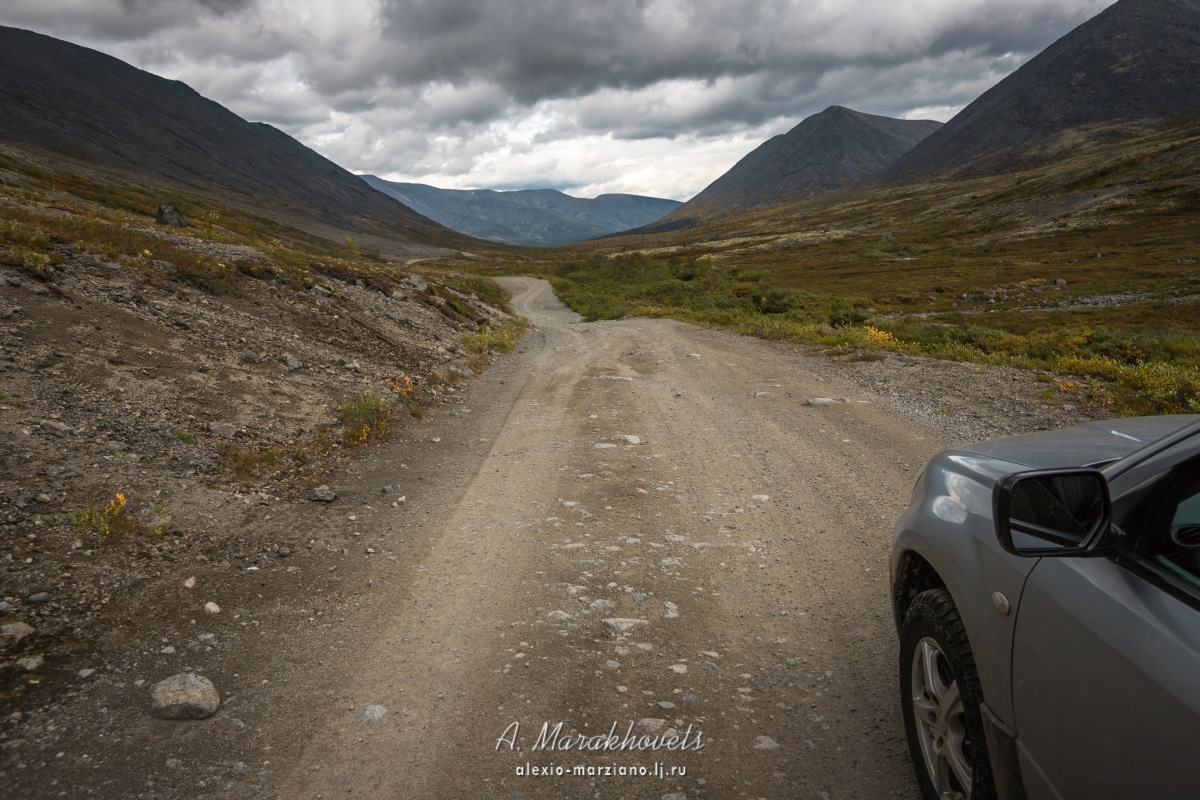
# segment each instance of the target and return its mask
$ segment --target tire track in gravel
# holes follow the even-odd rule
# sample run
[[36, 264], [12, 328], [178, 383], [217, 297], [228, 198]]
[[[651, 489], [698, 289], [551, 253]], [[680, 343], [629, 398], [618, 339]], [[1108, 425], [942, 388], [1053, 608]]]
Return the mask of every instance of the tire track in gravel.
[[[558, 305], [544, 282], [509, 278], [518, 310], [535, 321], [516, 402], [454, 507], [442, 510], [425, 559], [397, 596], [405, 598], [351, 657], [353, 710], [341, 708], [316, 725], [295, 785], [281, 790], [284, 796], [435, 798], [535, 797], [664, 798], [916, 797], [899, 714], [886, 573], [891, 524], [907, 500], [920, 463], [943, 444], [934, 433], [861, 401], [809, 407], [804, 399], [831, 392], [828, 384], [808, 373], [803, 356], [754, 340], [663, 321], [641, 320], [578, 324]], [[535, 752], [539, 730], [561, 723], [560, 742], [630, 729], [646, 737], [702, 736], [703, 750]], [[586, 775], [587, 767], [647, 768], [650, 776]], [[534, 777], [517, 774], [527, 764], [569, 772]], [[388, 709], [377, 722], [361, 721], [366, 703]], [[655, 764], [688, 771], [686, 776], [654, 777]], [[640, 620], [626, 631], [614, 630], [605, 619]]]

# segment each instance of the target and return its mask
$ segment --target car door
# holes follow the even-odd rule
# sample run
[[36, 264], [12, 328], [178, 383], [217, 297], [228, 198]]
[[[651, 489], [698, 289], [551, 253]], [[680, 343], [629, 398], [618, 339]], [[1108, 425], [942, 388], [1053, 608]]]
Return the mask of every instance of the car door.
[[[1047, 798], [1200, 798], [1200, 649], [1200, 458], [1188, 456], [1187, 460], [1145, 478], [1123, 510], [1118, 494], [1113, 520], [1127, 533], [1125, 552], [1114, 558], [1043, 557], [1031, 573], [1021, 598], [1015, 630], [1012, 667], [1018, 756], [1028, 800]], [[1168, 452], [1156, 460], [1160, 467], [1171, 460]]]

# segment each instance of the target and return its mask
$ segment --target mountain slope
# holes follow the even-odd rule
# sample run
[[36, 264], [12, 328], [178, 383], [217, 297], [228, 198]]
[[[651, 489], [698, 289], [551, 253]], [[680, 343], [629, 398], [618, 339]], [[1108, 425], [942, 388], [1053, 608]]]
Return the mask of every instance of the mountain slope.
[[484, 239], [516, 245], [552, 245], [584, 240], [627, 230], [651, 223], [680, 206], [679, 201], [623, 194], [605, 194], [592, 199], [575, 198], [554, 190], [495, 191], [491, 190], [448, 190], [422, 184], [387, 181], [372, 175], [363, 175], [363, 180], [373, 188], [391, 196], [423, 215], [459, 232]]
[[966, 173], [977, 174], [1009, 170], [1023, 166], [1020, 155], [1033, 144], [1063, 131], [1087, 124], [1200, 112], [1200, 0], [1121, 0], [1066, 35], [984, 94], [876, 178], [883, 181], [941, 170], [965, 168]]
[[478, 244], [419, 215], [394, 200], [370, 189], [357, 177], [268, 124], [248, 122], [180, 82], [163, 79], [102, 53], [22, 29], [0, 27], [0, 139], [101, 167], [119, 175], [131, 175], [198, 192], [334, 237], [345, 231], [360, 231], [412, 243], [458, 247]]
[[826, 191], [848, 187], [877, 172], [941, 126], [940, 122], [899, 120], [859, 112], [833, 105], [824, 111], [806, 118], [789, 132], [773, 137], [739, 161], [736, 165], [671, 215], [671, 221], [706, 214], [748, 210], [755, 207], [798, 200]]

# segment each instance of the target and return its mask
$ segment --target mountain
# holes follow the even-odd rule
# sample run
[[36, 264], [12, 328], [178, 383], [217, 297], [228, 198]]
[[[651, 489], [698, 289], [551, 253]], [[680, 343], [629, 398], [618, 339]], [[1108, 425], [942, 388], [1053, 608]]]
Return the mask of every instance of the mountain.
[[799, 200], [824, 192], [854, 185], [888, 165], [941, 126], [940, 122], [901, 120], [861, 113], [836, 105], [805, 119], [789, 132], [771, 138], [742, 159], [727, 172], [669, 216], [670, 221], [708, 214], [748, 210], [756, 207]]
[[208, 196], [337, 240], [348, 232], [378, 236], [393, 243], [458, 247], [480, 244], [437, 224], [364, 184], [359, 178], [266, 123], [250, 123], [178, 81], [166, 80], [96, 51], [25, 30], [0, 26], [0, 140], [23, 145], [54, 161], [57, 155], [70, 160], [54, 166], [68, 169], [78, 162], [122, 177], [151, 182]]
[[970, 174], [1005, 172], [1025, 165], [1020, 156], [1056, 134], [1089, 124], [1200, 112], [1200, 0], [1121, 0], [1076, 28], [992, 88], [877, 177], [882, 182], [936, 171], [961, 169]]
[[369, 174], [361, 177], [373, 188], [396, 199], [423, 215], [461, 233], [493, 241], [518, 245], [553, 245], [590, 239], [639, 227], [653, 222], [681, 205], [679, 201], [624, 194], [605, 194], [592, 199], [575, 198], [555, 190], [496, 191], [492, 190], [446, 190], [423, 184], [390, 182]]

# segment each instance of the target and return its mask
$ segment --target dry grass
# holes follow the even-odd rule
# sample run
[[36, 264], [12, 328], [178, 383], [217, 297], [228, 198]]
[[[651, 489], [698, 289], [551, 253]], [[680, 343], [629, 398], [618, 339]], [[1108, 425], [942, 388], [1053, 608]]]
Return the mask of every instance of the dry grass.
[[891, 350], [958, 360], [1050, 370], [1083, 378], [1070, 390], [1095, 402], [1110, 402], [1121, 414], [1200, 411], [1200, 241], [1196, 236], [1200, 206], [1200, 120], [1169, 126], [1150, 122], [1072, 132], [1029, 158], [1030, 169], [1002, 176], [860, 189], [661, 235], [604, 240], [559, 250], [535, 270], [550, 280], [566, 303], [589, 319], [656, 316], [822, 346], [846, 357]]

